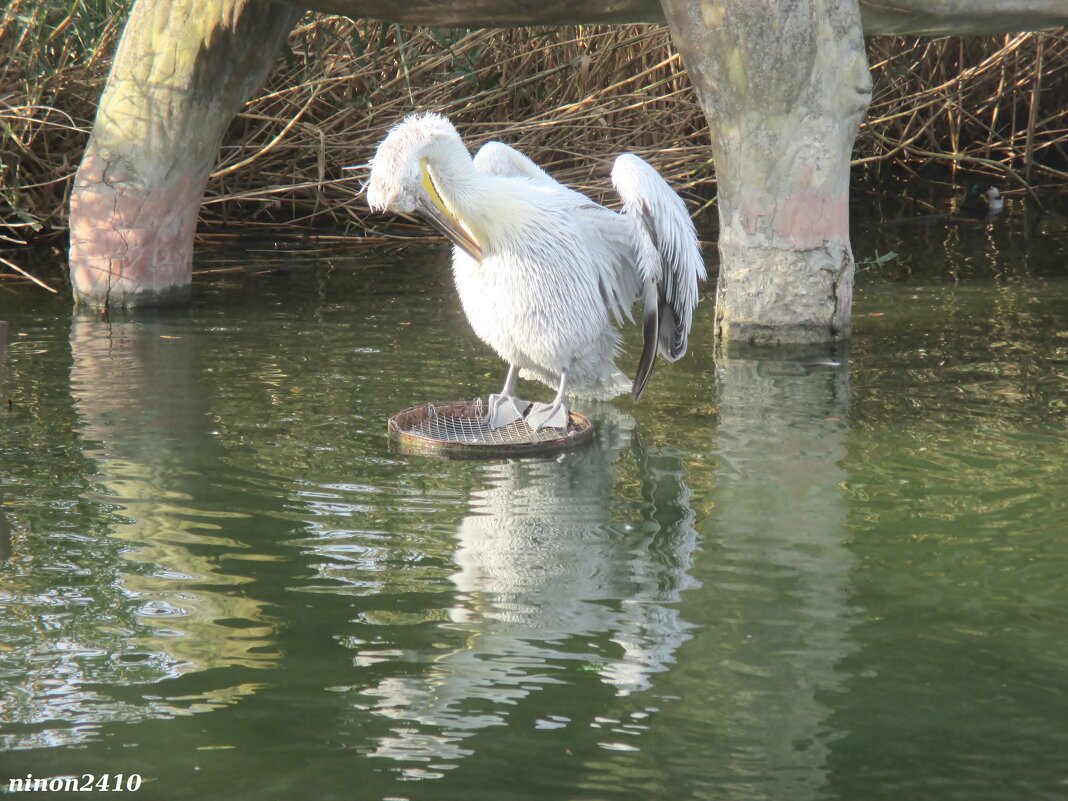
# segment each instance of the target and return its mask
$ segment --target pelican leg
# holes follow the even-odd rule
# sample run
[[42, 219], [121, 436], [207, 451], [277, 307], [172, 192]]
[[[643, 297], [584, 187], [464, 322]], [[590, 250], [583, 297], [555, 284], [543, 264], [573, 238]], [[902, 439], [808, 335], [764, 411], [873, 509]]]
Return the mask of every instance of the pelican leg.
[[551, 404], [533, 403], [525, 418], [528, 425], [536, 431], [544, 427], [567, 428], [569, 417], [569, 411], [566, 405], [567, 383], [567, 370], [562, 371], [557, 395]]
[[491, 394], [488, 398], [488, 408], [485, 420], [489, 428], [495, 429], [507, 426], [523, 417], [522, 408], [526, 406], [526, 402], [520, 401], [515, 397], [519, 368], [515, 365], [510, 365], [504, 386], [499, 394]]

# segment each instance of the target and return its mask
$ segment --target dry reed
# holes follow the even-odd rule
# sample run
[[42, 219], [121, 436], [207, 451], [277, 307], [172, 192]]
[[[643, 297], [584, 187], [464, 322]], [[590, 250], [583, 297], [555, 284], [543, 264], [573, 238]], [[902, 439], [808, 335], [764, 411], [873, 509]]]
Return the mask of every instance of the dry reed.
[[[262, 91], [246, 105], [229, 128], [202, 207], [202, 229], [239, 229], [254, 236], [316, 235], [322, 238], [381, 235], [382, 220], [370, 218], [357, 188], [365, 171], [346, 172], [342, 167], [365, 165], [388, 127], [413, 109], [434, 109], [449, 115], [473, 147], [496, 138], [522, 149], [564, 181], [599, 198], [606, 196], [611, 158], [622, 149], [646, 155], [697, 208], [714, 195], [714, 176], [704, 119], [684, 69], [663, 26], [639, 25], [457, 31], [407, 27], [335, 17], [308, 17], [290, 36], [286, 54]], [[1039, 189], [1065, 189], [1068, 166], [1068, 31], [968, 39], [879, 38], [868, 44], [875, 88], [871, 111], [856, 144], [857, 180], [878, 180], [888, 175], [979, 173]], [[14, 244], [63, 234], [71, 181], [86, 140], [118, 27], [112, 21], [68, 45], [69, 20], [51, 20], [48, 37], [28, 30], [24, 17], [31, 0], [15, 0], [0, 21], [0, 124], [4, 138], [0, 193], [0, 237]], [[22, 51], [32, 44], [38, 51], [32, 59]]]

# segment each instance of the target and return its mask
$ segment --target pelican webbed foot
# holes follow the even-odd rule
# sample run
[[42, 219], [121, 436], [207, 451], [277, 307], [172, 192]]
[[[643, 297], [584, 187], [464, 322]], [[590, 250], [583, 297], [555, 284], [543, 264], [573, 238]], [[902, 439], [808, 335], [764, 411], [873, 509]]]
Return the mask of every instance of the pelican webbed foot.
[[548, 427], [567, 429], [569, 418], [569, 411], [565, 403], [561, 400], [557, 400], [552, 403], [533, 403], [525, 418], [527, 424], [535, 431]]
[[533, 403], [525, 416], [526, 424], [536, 431], [546, 427], [561, 428], [566, 429], [569, 421], [569, 411], [566, 404], [568, 381], [567, 372], [565, 368], [561, 373], [557, 394], [551, 404]]
[[490, 429], [496, 429], [505, 427], [518, 420], [523, 419], [523, 410], [530, 404], [526, 401], [519, 400], [514, 395], [492, 394], [488, 398], [488, 407], [485, 422]]
[[488, 398], [488, 408], [485, 423], [491, 429], [503, 428], [522, 418], [524, 410], [530, 405], [527, 401], [520, 400], [515, 396], [519, 369], [516, 365], [510, 364], [504, 385], [499, 394], [491, 394]]

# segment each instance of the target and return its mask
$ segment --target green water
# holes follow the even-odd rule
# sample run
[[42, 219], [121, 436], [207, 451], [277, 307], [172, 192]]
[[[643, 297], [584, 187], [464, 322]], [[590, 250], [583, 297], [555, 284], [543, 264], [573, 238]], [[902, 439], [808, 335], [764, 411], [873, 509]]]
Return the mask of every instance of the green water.
[[[0, 318], [10, 322], [0, 427], [0, 793], [10, 777], [139, 774], [145, 782], [134, 798], [171, 799], [1068, 799], [1068, 235], [1057, 218], [1009, 219], [993, 227], [857, 226], [857, 258], [895, 251], [897, 259], [859, 272], [852, 347], [795, 354], [711, 353], [711, 302], [700, 307], [690, 357], [659, 369], [643, 402], [584, 407], [600, 428], [595, 445], [555, 459], [469, 463], [397, 456], [386, 446], [385, 419], [393, 411], [426, 400], [470, 397], [497, 388], [505, 371], [464, 325], [442, 249], [336, 256], [202, 253], [193, 309], [111, 322], [73, 316], [68, 300], [0, 284]], [[624, 362], [632, 370], [638, 346], [632, 335]]]

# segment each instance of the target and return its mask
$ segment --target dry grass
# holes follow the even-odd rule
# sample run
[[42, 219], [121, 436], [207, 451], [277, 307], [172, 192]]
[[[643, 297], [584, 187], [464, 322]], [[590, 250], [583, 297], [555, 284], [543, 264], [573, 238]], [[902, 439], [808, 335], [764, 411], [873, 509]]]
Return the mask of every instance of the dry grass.
[[665, 30], [648, 26], [446, 32], [401, 29], [401, 47], [397, 46], [397, 26], [335, 20], [332, 25], [310, 24], [295, 33], [290, 45], [300, 43], [296, 58], [236, 120], [224, 148], [220, 164], [209, 184], [204, 219], [274, 227], [282, 221], [352, 232], [373, 223], [355, 189], [367, 170], [343, 171], [345, 165], [365, 165], [388, 128], [412, 109], [434, 109], [449, 115], [473, 148], [490, 139], [502, 139], [528, 153], [560, 178], [599, 197], [606, 187], [612, 157], [624, 148], [651, 156], [672, 182], [695, 197], [713, 181], [703, 121], [678, 57], [670, 51]]
[[[414, 109], [435, 109], [450, 116], [473, 147], [495, 137], [522, 149], [563, 180], [600, 198], [607, 191], [611, 157], [624, 149], [645, 155], [698, 207], [714, 196], [714, 177], [702, 113], [665, 28], [650, 25], [449, 31], [323, 17], [308, 19], [291, 34], [286, 56], [257, 97], [250, 101], [229, 128], [201, 215], [205, 229], [238, 228], [253, 235], [374, 236], [380, 220], [370, 219], [357, 192], [361, 172], [344, 172], [345, 165], [365, 165], [388, 126]], [[906, 173], [930, 177], [961, 169], [1040, 189], [1064, 189], [1068, 170], [1068, 31], [970, 39], [881, 38], [868, 45], [876, 88], [872, 110], [857, 142], [858, 182]], [[118, 26], [108, 22], [69, 36], [75, 16], [33, 20], [37, 3], [15, 0], [0, 19], [0, 123], [4, 138], [0, 194], [0, 236], [17, 243], [63, 235], [71, 180], [87, 136]]]
[[65, 230], [70, 185], [91, 127], [93, 108], [101, 90], [129, 0], [11, 0], [0, 13], [0, 245], [27, 242]]
[[876, 83], [869, 117], [858, 138], [855, 163], [914, 173], [931, 165], [947, 165], [952, 172], [962, 169], [1041, 190], [1066, 191], [1068, 174], [1068, 32], [1030, 33], [992, 37], [923, 39], [885, 36], [869, 43], [869, 60]]

